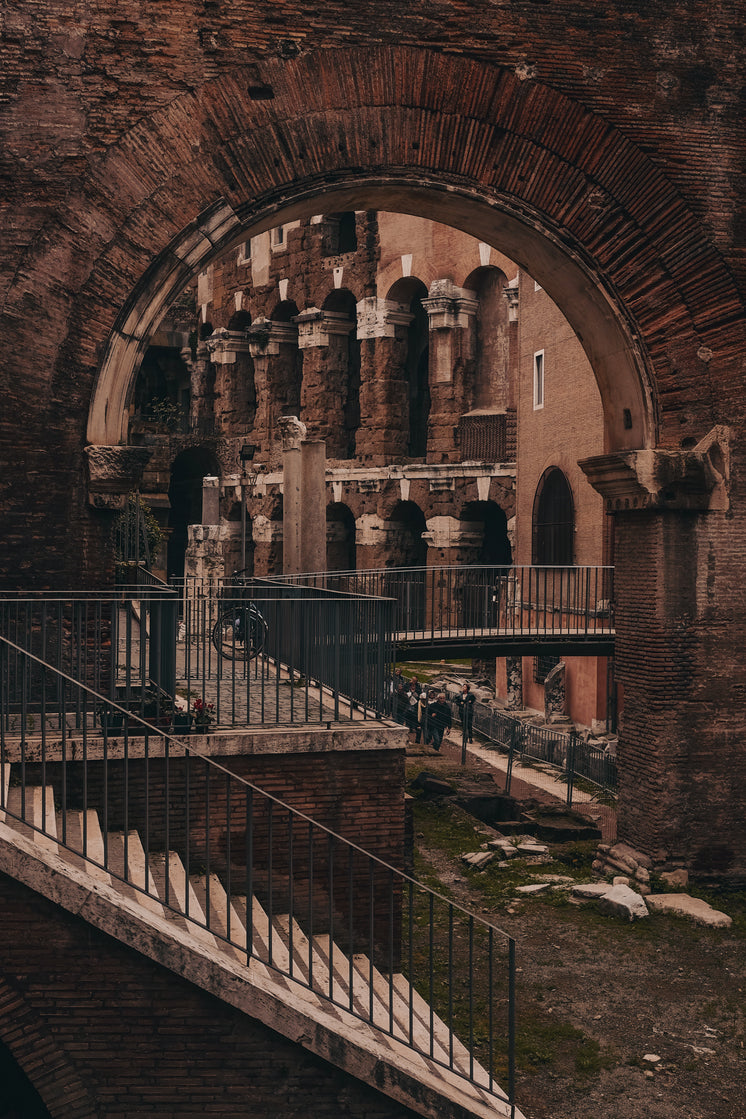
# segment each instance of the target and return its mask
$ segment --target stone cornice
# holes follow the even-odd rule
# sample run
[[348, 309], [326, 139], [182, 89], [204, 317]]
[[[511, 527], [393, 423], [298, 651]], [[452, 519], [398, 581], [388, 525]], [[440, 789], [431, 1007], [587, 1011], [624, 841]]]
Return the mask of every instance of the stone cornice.
[[580, 461], [579, 465], [594, 488], [604, 497], [609, 511], [650, 510], [726, 511], [728, 507], [730, 429], [721, 426], [715, 428], [691, 450], [677, 451], [653, 448], [596, 456]]

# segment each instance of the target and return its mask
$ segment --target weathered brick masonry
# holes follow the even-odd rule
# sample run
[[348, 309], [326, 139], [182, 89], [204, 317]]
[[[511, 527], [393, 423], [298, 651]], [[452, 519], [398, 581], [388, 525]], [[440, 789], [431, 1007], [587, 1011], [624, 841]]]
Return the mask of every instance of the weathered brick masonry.
[[[334, 209], [409, 208], [463, 227], [528, 267], [579, 333], [596, 372], [604, 408], [609, 461], [592, 469], [618, 521], [618, 656], [623, 669], [627, 717], [620, 742], [626, 771], [619, 823], [625, 837], [665, 857], [746, 875], [746, 789], [741, 768], [746, 727], [744, 418], [744, 293], [746, 285], [742, 15], [737, 6], [699, 2], [668, 7], [576, 0], [435, 6], [415, 0], [388, 22], [373, 0], [305, 7], [235, 2], [218, 7], [182, 2], [149, 4], [146, 11], [104, 1], [89, 14], [47, 3], [8, 4], [0, 60], [6, 185], [0, 276], [4, 370], [0, 414], [1, 576], [6, 585], [99, 584], [107, 564], [109, 508], [133, 481], [134, 464], [118, 454], [138, 359], [167, 302], [219, 251], [279, 219], [317, 212], [322, 195]], [[87, 491], [85, 442], [112, 450], [110, 472]], [[727, 826], [729, 852], [707, 853], [716, 825]], [[715, 428], [717, 451], [701, 449]]]
[[0, 972], [0, 1006], [4, 1042], [35, 1084], [50, 1114], [76, 1118], [140, 1116], [176, 1117], [214, 1115], [227, 1119], [257, 1114], [266, 1117], [313, 1113], [321, 1119], [343, 1117], [366, 1119], [409, 1119], [411, 1112], [185, 980], [2, 875], [0, 879], [0, 903], [3, 913], [3, 951]]

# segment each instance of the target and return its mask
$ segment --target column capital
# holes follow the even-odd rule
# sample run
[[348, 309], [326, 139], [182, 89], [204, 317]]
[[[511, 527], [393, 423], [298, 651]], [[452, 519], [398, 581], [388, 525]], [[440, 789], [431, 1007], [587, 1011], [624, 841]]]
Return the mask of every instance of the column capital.
[[250, 341], [246, 331], [232, 331], [225, 328], [218, 328], [206, 341], [206, 346], [213, 364], [235, 364], [238, 353], [250, 353]]
[[254, 358], [280, 354], [280, 345], [298, 345], [298, 327], [292, 322], [271, 320], [264, 317], [260, 317], [252, 322], [249, 337], [250, 352]]
[[298, 345], [300, 349], [305, 349], [328, 346], [332, 337], [337, 336], [348, 336], [355, 328], [355, 324], [342, 312], [325, 311], [312, 306], [293, 318], [293, 322], [297, 324], [298, 334]]
[[692, 449], [679, 451], [652, 448], [597, 456], [580, 461], [579, 465], [592, 485], [604, 498], [610, 512], [645, 509], [652, 510], [726, 511], [728, 507], [730, 429], [720, 426], [715, 428]]
[[403, 337], [414, 317], [405, 304], [373, 296], [360, 300], [357, 305], [357, 327], [358, 339], [389, 338]]
[[457, 328], [466, 328], [471, 320], [476, 314], [480, 302], [472, 290], [457, 287], [450, 279], [441, 279], [433, 282], [430, 286], [428, 297], [422, 300], [422, 305], [428, 313], [430, 330], [447, 330]]

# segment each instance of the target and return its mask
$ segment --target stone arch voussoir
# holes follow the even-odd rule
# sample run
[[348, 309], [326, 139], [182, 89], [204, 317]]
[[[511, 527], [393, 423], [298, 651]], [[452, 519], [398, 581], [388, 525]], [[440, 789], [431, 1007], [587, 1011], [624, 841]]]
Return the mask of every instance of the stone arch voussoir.
[[612, 124], [549, 87], [473, 60], [410, 47], [379, 46], [310, 52], [294, 60], [268, 60], [260, 66], [265, 99], [251, 99], [257, 81], [244, 70], [225, 72], [142, 121], [93, 164], [80, 190], [45, 232], [45, 248], [35, 255], [37, 295], [53, 282], [43, 277], [48, 251], [75, 257], [65, 291], [56, 294], [68, 310], [69, 334], [56, 352], [56, 363], [73, 360], [96, 378], [88, 426], [89, 443], [122, 443], [134, 374], [150, 333], [178, 289], [217, 254], [251, 232], [318, 210], [323, 195], [329, 208], [397, 208], [447, 221], [496, 245], [534, 275], [564, 311], [583, 343], [599, 380], [610, 448], [641, 447], [704, 434], [728, 407], [741, 407], [727, 387], [743, 338], [743, 307], [729, 272], [694, 213], [654, 163]]

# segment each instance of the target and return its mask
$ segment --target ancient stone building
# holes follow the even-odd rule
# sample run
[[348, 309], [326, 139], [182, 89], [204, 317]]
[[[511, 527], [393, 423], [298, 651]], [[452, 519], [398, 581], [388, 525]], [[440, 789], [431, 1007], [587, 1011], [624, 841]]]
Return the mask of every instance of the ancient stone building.
[[[8, 10], [2, 47], [4, 216], [0, 277], [2, 297], [2, 576], [5, 586], [99, 585], [111, 566], [111, 520], [141, 475], [146, 456], [128, 440], [136, 373], [167, 306], [223, 252], [265, 232], [323, 212], [410, 211], [463, 229], [525, 267], [559, 307], [581, 340], [598, 384], [604, 419], [603, 452], [583, 460], [583, 469], [615, 518], [616, 660], [626, 702], [621, 737], [620, 834], [660, 859], [677, 857], [702, 873], [746, 874], [744, 711], [746, 594], [743, 474], [745, 321], [743, 78], [739, 61], [742, 15], [734, 5], [679, 4], [662, 12], [655, 6], [570, 0], [435, 7], [414, 1], [388, 23], [370, 0], [315, 5], [312, 19], [293, 5], [154, 3], [145, 10], [102, 0], [93, 13], [33, 3]], [[323, 308], [318, 312], [348, 316], [346, 304]], [[184, 469], [185, 492], [198, 471]]]
[[[329, 571], [398, 565], [511, 564], [590, 564], [604, 562], [604, 507], [576, 462], [603, 449], [603, 415], [592, 369], [569, 324], [540, 286], [498, 251], [461, 232], [416, 216], [369, 212], [320, 215], [277, 228], [239, 245], [208, 268], [168, 315], [171, 345], [163, 322], [137, 377], [131, 439], [152, 451], [142, 487], [169, 534], [168, 574], [223, 578], [239, 566], [259, 574], [283, 570], [281, 416], [296, 414], [311, 438], [324, 439], [327, 457], [327, 520], [324, 565]], [[568, 657], [567, 666], [568, 713], [586, 726], [606, 716], [607, 664], [592, 657]], [[557, 477], [568, 488], [570, 539], [562, 554], [534, 549], [537, 516]], [[543, 710], [544, 660], [526, 656], [522, 667], [524, 703]], [[199, 470], [219, 473], [220, 512], [215, 524], [203, 525]], [[190, 500], [184, 501], [184, 471], [195, 469]], [[191, 323], [182, 320], [190, 295], [193, 309]], [[539, 366], [542, 388], [538, 400], [535, 383]], [[505, 697], [503, 660], [498, 678]]]

